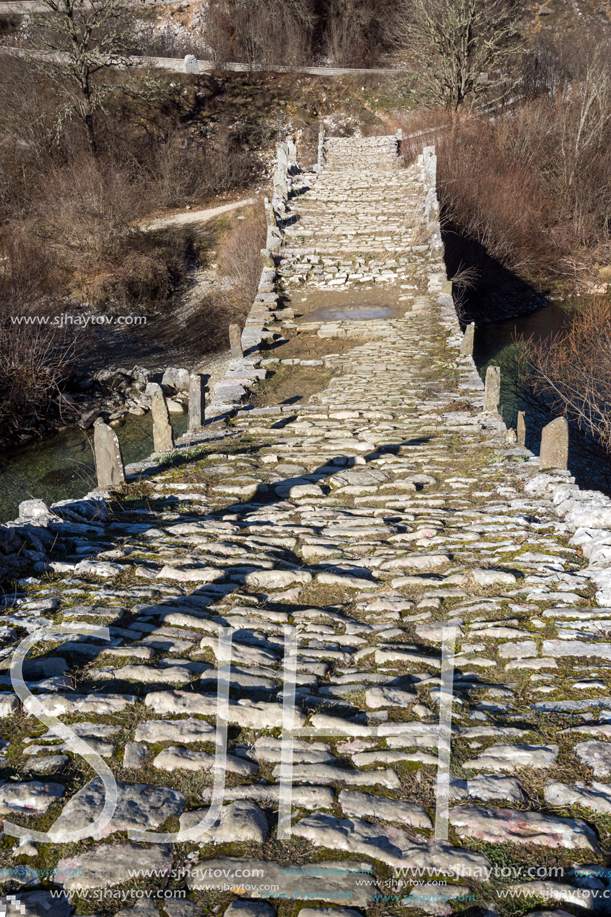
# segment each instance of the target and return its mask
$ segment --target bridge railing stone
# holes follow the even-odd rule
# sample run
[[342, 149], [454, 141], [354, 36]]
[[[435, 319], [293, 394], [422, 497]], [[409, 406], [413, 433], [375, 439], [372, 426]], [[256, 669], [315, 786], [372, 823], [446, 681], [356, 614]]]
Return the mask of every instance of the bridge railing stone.
[[94, 425], [94, 447], [96, 471], [99, 488], [103, 490], [113, 490], [125, 483], [125, 470], [119, 441], [116, 433], [109, 425], [98, 419]]
[[324, 128], [321, 128], [319, 132], [318, 143], [318, 149], [317, 162], [314, 167], [314, 171], [321, 171], [324, 169], [325, 161], [325, 135]]

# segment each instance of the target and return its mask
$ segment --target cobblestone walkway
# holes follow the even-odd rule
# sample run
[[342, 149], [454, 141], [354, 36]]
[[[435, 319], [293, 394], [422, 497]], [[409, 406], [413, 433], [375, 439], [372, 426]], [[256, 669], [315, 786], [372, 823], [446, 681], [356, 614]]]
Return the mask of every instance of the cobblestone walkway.
[[[140, 917], [275, 917], [357, 917], [364, 914], [524, 913], [541, 908], [605, 910], [609, 878], [604, 867], [611, 826], [611, 695], [609, 684], [611, 610], [598, 607], [583, 544], [555, 507], [576, 496], [568, 473], [540, 474], [535, 456], [507, 443], [501, 417], [483, 413], [483, 388], [470, 358], [459, 357], [460, 335], [439, 254], [423, 216], [426, 189], [420, 164], [398, 170], [392, 138], [327, 141], [327, 170], [296, 182], [297, 219], [289, 224], [279, 277], [292, 298], [292, 319], [277, 313], [272, 328], [321, 338], [358, 336], [360, 344], [342, 353], [327, 389], [308, 402], [238, 412], [221, 441], [168, 463], [108, 506], [94, 499], [59, 508], [40, 535], [53, 543], [51, 573], [19, 584], [3, 606], [0, 704], [4, 784], [0, 785], [0, 812], [5, 820], [2, 863], [6, 913], [52, 917], [77, 912]], [[389, 316], [308, 321], [307, 304], [350, 284], [389, 306]], [[29, 634], [33, 643], [23, 669], [28, 696], [22, 703], [12, 691], [9, 669], [16, 644]], [[228, 702], [217, 696], [217, 661], [225, 659], [229, 634], [233, 643]], [[222, 808], [203, 824], [219, 783], [226, 786]], [[59, 735], [41, 721], [43, 707], [70, 729]], [[81, 633], [84, 625], [108, 627], [107, 639]], [[223, 722], [228, 723], [225, 767], [214, 769], [223, 745]], [[449, 776], [444, 748], [452, 728]]]

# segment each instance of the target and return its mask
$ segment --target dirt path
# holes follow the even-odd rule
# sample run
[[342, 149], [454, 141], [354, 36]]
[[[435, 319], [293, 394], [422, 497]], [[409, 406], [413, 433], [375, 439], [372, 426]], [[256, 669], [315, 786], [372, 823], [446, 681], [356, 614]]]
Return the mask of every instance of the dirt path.
[[[137, 364], [153, 371], [160, 371], [169, 366], [180, 366], [207, 374], [210, 366], [221, 362], [220, 376], [212, 381], [221, 381], [229, 361], [229, 350], [215, 353], [206, 352], [207, 343], [205, 333], [196, 330], [189, 322], [204, 296], [223, 283], [210, 268], [196, 270], [191, 277], [189, 286], [174, 304], [171, 314], [152, 314], [144, 326], [115, 325], [96, 329], [96, 345], [92, 347], [85, 364], [90, 371], [108, 368], [130, 367]], [[179, 213], [141, 223], [143, 229], [152, 230], [172, 225], [203, 224], [224, 213], [232, 211], [256, 202], [256, 198], [252, 197], [205, 209]]]
[[252, 197], [213, 208], [194, 211], [181, 212], [174, 215], [160, 218], [145, 222], [141, 225], [147, 230], [154, 230], [173, 225], [181, 225], [206, 222], [222, 214], [257, 202], [257, 198]]

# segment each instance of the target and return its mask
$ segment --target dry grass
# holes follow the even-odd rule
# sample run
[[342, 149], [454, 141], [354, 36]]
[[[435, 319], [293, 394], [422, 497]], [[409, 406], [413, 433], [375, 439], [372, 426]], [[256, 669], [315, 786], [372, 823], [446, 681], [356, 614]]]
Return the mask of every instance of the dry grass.
[[263, 264], [261, 250], [266, 244], [266, 223], [262, 205], [258, 204], [250, 207], [242, 213], [243, 219], [239, 220], [220, 245], [218, 252], [218, 262], [221, 273], [230, 280], [232, 288], [232, 297], [238, 307], [246, 309], [250, 307], [256, 295]]
[[611, 296], [587, 299], [575, 314], [567, 332], [528, 345], [523, 356], [528, 365], [530, 382], [534, 389], [550, 406], [554, 412], [565, 416], [602, 446], [607, 455], [611, 455], [611, 421], [607, 408], [611, 398]]
[[235, 219], [231, 228], [225, 235], [218, 248], [217, 257], [220, 273], [227, 280], [226, 288], [204, 298], [199, 309], [188, 322], [195, 333], [205, 335], [210, 350], [229, 347], [229, 324], [243, 324], [255, 298], [263, 265], [262, 249], [266, 240], [266, 224], [262, 205], [254, 205], [242, 212], [243, 220]]

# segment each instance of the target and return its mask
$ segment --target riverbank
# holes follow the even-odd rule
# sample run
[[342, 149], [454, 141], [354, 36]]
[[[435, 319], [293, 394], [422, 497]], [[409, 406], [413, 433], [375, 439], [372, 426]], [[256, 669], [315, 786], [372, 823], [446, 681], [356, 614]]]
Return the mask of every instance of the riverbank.
[[[0, 462], [0, 523], [17, 518], [19, 502], [37, 497], [49, 503], [61, 500], [82, 498], [96, 486], [91, 427], [87, 432], [75, 424], [69, 428], [4, 453]], [[153, 453], [152, 420], [149, 410], [139, 415], [127, 413], [120, 426], [115, 427], [126, 464], [142, 461]], [[231, 360], [230, 350], [204, 359], [204, 363], [192, 368], [201, 372], [204, 385], [211, 393], [226, 377]], [[188, 420], [186, 412], [169, 414], [176, 439], [186, 432]]]

